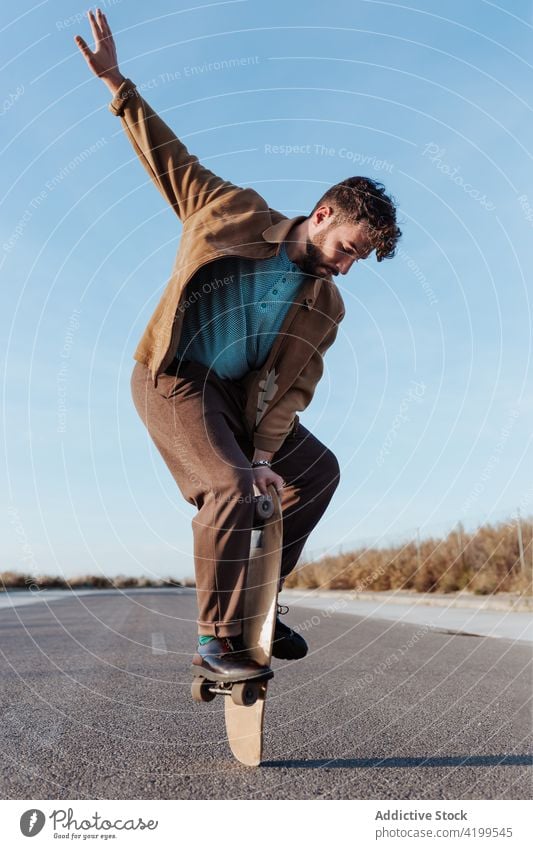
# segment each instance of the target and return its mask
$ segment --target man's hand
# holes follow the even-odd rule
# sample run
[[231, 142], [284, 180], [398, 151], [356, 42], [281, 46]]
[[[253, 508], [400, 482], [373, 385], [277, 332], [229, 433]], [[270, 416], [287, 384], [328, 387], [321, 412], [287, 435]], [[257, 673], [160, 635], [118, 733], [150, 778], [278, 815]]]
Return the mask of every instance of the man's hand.
[[90, 10], [87, 14], [95, 42], [95, 51], [91, 51], [83, 38], [79, 35], [75, 35], [75, 42], [85, 58], [89, 67], [94, 74], [102, 79], [113, 95], [117, 91], [124, 79], [118, 68], [117, 52], [112, 34], [105, 15], [101, 10], [96, 9], [96, 18]]
[[280, 495], [285, 482], [282, 477], [275, 473], [273, 470], [266, 466], [260, 466], [253, 468], [254, 483], [259, 490], [264, 495], [269, 495], [267, 488], [269, 484], [273, 484]]

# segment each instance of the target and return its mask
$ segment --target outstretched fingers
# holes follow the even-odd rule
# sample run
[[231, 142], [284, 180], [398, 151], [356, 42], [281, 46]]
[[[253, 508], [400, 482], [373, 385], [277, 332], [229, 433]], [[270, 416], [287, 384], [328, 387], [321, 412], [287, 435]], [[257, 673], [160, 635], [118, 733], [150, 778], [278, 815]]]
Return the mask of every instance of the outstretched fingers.
[[98, 48], [99, 43], [103, 37], [100, 27], [92, 11], [89, 10], [87, 13], [91, 29], [95, 42], [95, 47]]
[[77, 35], [75, 38], [75, 42], [80, 50], [84, 56], [88, 61], [92, 58], [92, 52], [85, 41], [81, 36]]
[[91, 71], [97, 76], [103, 79], [112, 91], [116, 90], [116, 85], [122, 77], [118, 69], [117, 52], [109, 26], [101, 9], [96, 9], [95, 13], [91, 10], [87, 12], [87, 16], [95, 43], [94, 50], [90, 50], [85, 40], [79, 35], [75, 36], [75, 43], [82, 53]]
[[97, 17], [100, 29], [104, 38], [108, 38], [113, 40], [112, 32], [111, 31], [105, 15], [99, 7], [96, 11], [97, 11]]

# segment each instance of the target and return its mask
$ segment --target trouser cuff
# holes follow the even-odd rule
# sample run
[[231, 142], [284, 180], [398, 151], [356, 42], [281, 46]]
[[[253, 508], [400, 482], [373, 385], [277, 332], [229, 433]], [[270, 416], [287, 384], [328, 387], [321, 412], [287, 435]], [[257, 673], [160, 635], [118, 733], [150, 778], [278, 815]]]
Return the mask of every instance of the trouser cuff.
[[215, 623], [197, 622], [198, 628], [198, 636], [229, 637], [239, 636], [242, 631], [242, 622], [233, 620], [231, 623]]

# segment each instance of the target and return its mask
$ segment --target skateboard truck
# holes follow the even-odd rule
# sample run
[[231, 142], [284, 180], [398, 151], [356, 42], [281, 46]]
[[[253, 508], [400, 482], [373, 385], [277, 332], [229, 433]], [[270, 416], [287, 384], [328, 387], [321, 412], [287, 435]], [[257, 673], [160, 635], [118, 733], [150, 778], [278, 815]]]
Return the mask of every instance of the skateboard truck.
[[196, 676], [193, 680], [191, 687], [191, 694], [193, 699], [197, 702], [211, 702], [217, 695], [230, 696], [234, 704], [241, 706], [252, 706], [266, 691], [265, 683], [265, 678], [262, 679], [232, 682], [215, 682], [201, 676]]

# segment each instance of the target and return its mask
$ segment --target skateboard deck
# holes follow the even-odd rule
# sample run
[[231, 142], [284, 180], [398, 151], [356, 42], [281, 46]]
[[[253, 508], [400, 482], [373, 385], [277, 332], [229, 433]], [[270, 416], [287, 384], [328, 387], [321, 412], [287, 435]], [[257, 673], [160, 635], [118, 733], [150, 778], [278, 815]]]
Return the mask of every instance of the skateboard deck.
[[[275, 489], [271, 484], [268, 488], [272, 501], [272, 515], [264, 520], [252, 533], [249, 563], [244, 594], [243, 617], [243, 640], [254, 660], [263, 665], [270, 665], [272, 656], [272, 645], [277, 609], [277, 600], [280, 576], [282, 537], [282, 517], [280, 499]], [[235, 758], [246, 765], [257, 766], [261, 763], [263, 743], [263, 721], [268, 684], [266, 680], [259, 683], [259, 696], [253, 705], [248, 706], [236, 704], [231, 698], [225, 698], [225, 718], [228, 741]]]
[[[242, 639], [252, 658], [262, 665], [270, 666], [275, 623], [277, 612], [277, 600], [280, 577], [283, 523], [280, 499], [274, 486], [270, 485], [268, 489], [269, 496], [256, 495], [256, 509], [252, 533], [249, 560], [243, 596], [243, 622]], [[232, 752], [239, 761], [247, 765], [256, 766], [261, 762], [263, 741], [263, 723], [268, 679], [252, 679], [248, 681], [218, 682], [205, 677], [200, 670], [194, 676], [191, 688], [193, 699], [198, 702], [212, 701], [218, 695], [223, 695], [225, 700], [225, 717], [227, 737]]]

